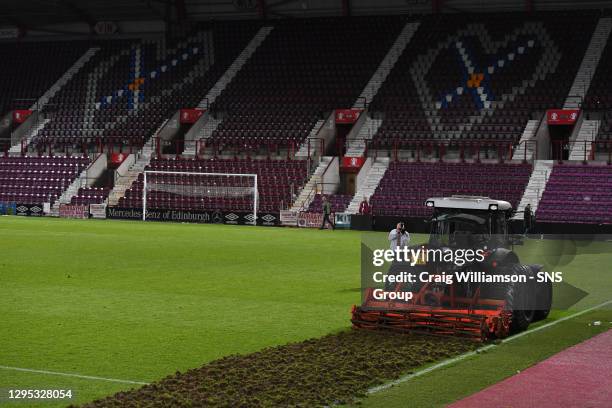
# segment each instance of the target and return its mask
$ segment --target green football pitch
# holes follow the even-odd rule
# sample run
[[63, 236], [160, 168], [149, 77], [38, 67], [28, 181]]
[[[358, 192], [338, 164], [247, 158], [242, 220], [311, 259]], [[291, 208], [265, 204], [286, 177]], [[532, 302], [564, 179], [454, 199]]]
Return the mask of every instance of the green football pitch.
[[[361, 233], [353, 231], [324, 231], [299, 229], [110, 221], [78, 221], [43, 218], [0, 217], [0, 389], [71, 389], [74, 395], [73, 403], [82, 403], [161, 378], [178, 370], [183, 371], [229, 354], [254, 352], [268, 346], [298, 341], [348, 329], [351, 305], [359, 302]], [[520, 250], [521, 256], [542, 258], [544, 262], [563, 271], [568, 281], [589, 294], [569, 311], [555, 311], [543, 325], [570, 315], [577, 310], [595, 306], [610, 299], [611, 244], [529, 240]], [[483, 387], [541, 359], [610, 326], [610, 316], [596, 311], [554, 326], [562, 341], [552, 342], [556, 347], [545, 347], [553, 327], [523, 338], [537, 338], [528, 344], [530, 350], [542, 349], [519, 361], [466, 385], [457, 379], [455, 388], [447, 386], [444, 399], [422, 401], [440, 405]], [[371, 406], [403, 406], [412, 380], [374, 395], [363, 401]], [[504, 361], [512, 350], [509, 342], [485, 357]], [[471, 364], [477, 367], [482, 356], [453, 365]], [[591, 318], [603, 320], [603, 326], [588, 326]], [[41, 402], [39, 406], [62, 406], [66, 403]], [[431, 374], [442, 377], [448, 368]], [[451, 375], [436, 381], [453, 381]], [[415, 379], [425, 382], [430, 374]]]

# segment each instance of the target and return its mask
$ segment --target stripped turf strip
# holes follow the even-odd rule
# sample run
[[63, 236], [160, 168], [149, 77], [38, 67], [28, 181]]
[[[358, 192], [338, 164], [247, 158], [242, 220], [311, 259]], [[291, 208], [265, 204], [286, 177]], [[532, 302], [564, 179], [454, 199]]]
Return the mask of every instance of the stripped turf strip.
[[350, 403], [364, 396], [369, 388], [400, 376], [417, 367], [473, 350], [478, 347], [477, 343], [461, 339], [360, 331], [347, 331], [316, 339], [270, 348], [251, 354], [230, 356], [209, 363], [197, 369], [175, 374], [157, 382], [84, 405], [84, 407], [189, 407], [193, 406], [222, 407], [301, 406], [308, 407]]

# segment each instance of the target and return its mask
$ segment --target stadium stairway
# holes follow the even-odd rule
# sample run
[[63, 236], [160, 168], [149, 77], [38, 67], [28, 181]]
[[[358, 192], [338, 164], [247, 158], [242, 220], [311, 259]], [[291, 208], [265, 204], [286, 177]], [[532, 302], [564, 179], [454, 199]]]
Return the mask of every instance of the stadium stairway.
[[[368, 82], [354, 103], [352, 108], [362, 108], [365, 99], [365, 108], [371, 102], [420, 26], [420, 22], [408, 22], [404, 27]], [[357, 192], [347, 207], [347, 212], [356, 214], [359, 203], [364, 195], [370, 197], [388, 167], [389, 158], [376, 159], [374, 164], [369, 170], [362, 187], [357, 186]], [[357, 131], [353, 133], [355, 137], [347, 141], [347, 150], [345, 156], [350, 157], [359, 157], [364, 155], [366, 147], [366, 139], [370, 141], [382, 123], [382, 119], [376, 119], [366, 116], [365, 120]], [[306, 205], [302, 204], [302, 208], [308, 207], [315, 195], [309, 195], [310, 201]], [[322, 124], [318, 122], [312, 130], [319, 129]]]
[[192, 157], [196, 155], [196, 141], [203, 140], [210, 138], [213, 132], [217, 129], [219, 124], [224, 120], [220, 118], [216, 118], [211, 115], [203, 115], [200, 119], [206, 121], [199, 131], [194, 137], [193, 141], [186, 141], [184, 150], [183, 155]]
[[70, 204], [73, 196], [78, 195], [78, 192], [81, 187], [89, 187], [96, 177], [92, 177], [90, 170], [95, 166], [97, 166], [101, 169], [106, 167], [106, 155], [102, 154], [99, 154], [96, 159], [83, 169], [77, 178], [74, 179], [69, 186], [65, 189], [57, 200], [52, 204], [50, 215], [55, 216], [59, 216], [59, 208], [61, 204]]
[[612, 29], [612, 17], [601, 17], [598, 22], [588, 47], [582, 61], [579, 69], [564, 104], [564, 109], [575, 109], [579, 108], [589, 89], [591, 81], [596, 70]]
[[[535, 142], [538, 129], [541, 122], [540, 120], [529, 120], [527, 123], [519, 141], [519, 144], [513, 153], [512, 160], [525, 160], [529, 161], [533, 158], [535, 151]], [[525, 149], [527, 150], [525, 153]]]
[[409, 22], [404, 27], [378, 67], [352, 107], [355, 108], [364, 107], [360, 105], [365, 99], [366, 103], [371, 102], [397, 61], [400, 56], [403, 52], [418, 29], [420, 22]]
[[600, 120], [585, 120], [582, 123], [574, 142], [571, 146], [569, 154], [569, 160], [573, 160], [586, 161], [590, 160], [593, 145], [592, 144], [599, 132]]
[[[25, 140], [25, 145], [29, 145], [30, 143], [38, 134], [52, 119], [46, 118], [40, 122], [37, 126], [32, 128], [25, 136], [23, 140]], [[12, 146], [9, 150], [9, 155], [13, 156], [20, 155], [22, 147], [21, 141]]]
[[358, 157], [363, 156], [366, 148], [366, 139], [371, 140], [374, 135], [382, 124], [383, 120], [381, 119], [374, 119], [368, 116], [367, 115], [365, 122], [364, 122], [354, 138], [350, 139], [349, 138], [347, 150], [345, 156], [350, 157]]
[[519, 220], [523, 218], [523, 211], [527, 204], [530, 204], [533, 214], [537, 209], [538, 205], [546, 186], [548, 180], [552, 171], [553, 165], [553, 160], [536, 160], [531, 175], [517, 209], [517, 210], [512, 219]]
[[[315, 196], [318, 192], [317, 185], [325, 182], [325, 174], [327, 170], [338, 158], [330, 156], [323, 156], [312, 174], [291, 206], [290, 210], [296, 212], [308, 209]], [[329, 192], [329, 188], [325, 187], [326, 192]]]
[[211, 105], [233, 79], [240, 70], [275, 27], [268, 26], [266, 27], [261, 27], [259, 30], [249, 43], [217, 82], [208, 92], [198, 105], [198, 107], [204, 109]]
[[[325, 124], [326, 120], [320, 118], [315, 124], [308, 135], [308, 139], [316, 138], [317, 135], [321, 129], [321, 127]], [[309, 146], [306, 138], [306, 142], [301, 145], [296, 153], [296, 158], [307, 158], [308, 156]], [[310, 146], [311, 152], [312, 153], [313, 146]]]
[[52, 97], [60, 91], [64, 85], [70, 81], [74, 75], [78, 73], [85, 65], [100, 49], [99, 47], [91, 47], [55, 82], [38, 100], [30, 109], [33, 110], [37, 109], [42, 110]]
[[[197, 105], [199, 109], [207, 109], [231, 82], [243, 66], [256, 51], [273, 29], [273, 27], [270, 26], [266, 27], [261, 27], [255, 35], [230, 66]], [[198, 133], [194, 136], [193, 141], [186, 142], [183, 155], [195, 157], [196, 153], [196, 141], [210, 138], [212, 134], [223, 120], [210, 115], [201, 116], [200, 120], [207, 121]]]
[[145, 144], [139, 153], [137, 158], [132, 166], [128, 170], [125, 175], [119, 175], [116, 179], [115, 184], [108, 197], [108, 206], [114, 206], [118, 204], [120, 198], [124, 196], [127, 189], [129, 189], [133, 183], [149, 164], [153, 156], [154, 150], [154, 144], [155, 138], [168, 122], [167, 118], [159, 127], [154, 134]]
[[387, 170], [389, 166], [390, 159], [387, 157], [380, 157], [375, 159], [371, 158], [367, 160], [374, 160], [363, 182], [357, 186], [356, 192], [353, 198], [349, 204], [346, 211], [351, 214], [355, 214], [358, 213], [359, 205], [364, 197], [370, 198], [373, 194]]
[[[366, 105], [371, 102], [393, 68], [401, 55], [418, 29], [420, 22], [409, 22], [404, 27], [365, 87], [355, 102], [353, 108], [362, 108], [365, 99]], [[364, 139], [371, 139], [382, 122], [382, 120], [373, 120], [367, 117], [366, 121], [359, 130], [355, 139], [348, 141], [346, 156], [353, 157], [358, 157], [363, 155], [365, 150], [365, 143]]]

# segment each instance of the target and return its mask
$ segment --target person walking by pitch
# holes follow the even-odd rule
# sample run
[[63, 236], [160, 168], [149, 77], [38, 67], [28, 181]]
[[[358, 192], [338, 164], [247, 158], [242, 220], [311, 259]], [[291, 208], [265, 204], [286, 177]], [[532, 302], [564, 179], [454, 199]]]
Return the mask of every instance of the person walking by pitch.
[[322, 210], [323, 212], [323, 218], [321, 226], [319, 229], [325, 229], [325, 225], [326, 221], [330, 225], [332, 229], [336, 229], [334, 224], [331, 220], [330, 217], [332, 210], [331, 204], [328, 200], [326, 196], [323, 196]]
[[532, 230], [533, 226], [533, 215], [530, 204], [528, 203], [524, 209], [524, 235], [527, 235]]

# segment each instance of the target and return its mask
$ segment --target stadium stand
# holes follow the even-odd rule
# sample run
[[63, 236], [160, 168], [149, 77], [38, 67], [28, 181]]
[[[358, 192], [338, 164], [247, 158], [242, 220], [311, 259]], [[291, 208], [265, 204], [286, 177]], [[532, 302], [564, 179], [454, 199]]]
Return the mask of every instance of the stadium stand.
[[[551, 107], [562, 105], [583, 56], [574, 50], [586, 48], [596, 20], [592, 12], [576, 13], [557, 12], [525, 17], [521, 14], [491, 15], [450, 15], [429, 17], [430, 21], [423, 24], [372, 102], [370, 111], [385, 119], [374, 137], [373, 148], [391, 149], [396, 142], [438, 139], [490, 139], [517, 142], [527, 122], [535, 112], [541, 112]], [[579, 27], [576, 32], [567, 30], [568, 25]]]
[[259, 23], [238, 23], [229, 27], [225, 25], [200, 26], [192, 35], [177, 43], [177, 47], [161, 52], [161, 44], [154, 40], [132, 41], [114, 41], [105, 43], [104, 47], [77, 77], [51, 100], [50, 104], [55, 110], [52, 119], [39, 134], [35, 141], [36, 151], [43, 152], [49, 149], [56, 151], [84, 151], [121, 150], [129, 152], [138, 150], [162, 122], [180, 108], [196, 106], [249, 40]]
[[85, 157], [43, 157], [0, 157], [0, 202], [12, 202], [20, 204], [40, 204], [44, 202], [55, 202], [69, 185], [89, 164], [89, 159]]
[[[62, 75], [90, 46], [89, 41], [73, 41], [69, 42], [55, 41], [43, 42], [0, 43], [0, 90], [0, 114], [4, 114], [13, 109], [29, 109]], [[41, 70], [42, 65], [45, 69]], [[53, 63], [49, 64], [52, 59]]]
[[[59, 41], [41, 42], [0, 43], [0, 103], [0, 116], [3, 120], [12, 122], [9, 127], [0, 132], [0, 153], [7, 152], [11, 145], [11, 134], [24, 120], [9, 119], [11, 115], [19, 110], [38, 110], [43, 102], [38, 100], [47, 92], [51, 90], [69, 67], [86, 54], [90, 44], [88, 41], [77, 41], [73, 42]], [[42, 70], [38, 69], [44, 64], [48, 69]], [[53, 60], [52, 65], [47, 62]]]
[[594, 72], [588, 92], [584, 99], [582, 107], [591, 111], [607, 111], [612, 110], [612, 83], [609, 79], [609, 73], [612, 68], [612, 46], [610, 42], [608, 42], [602, 54], [595, 72]]
[[[97, 128], [100, 122], [94, 120], [96, 93], [100, 94], [121, 88], [125, 73], [129, 71], [129, 49], [131, 42], [127, 41], [111, 41], [103, 44], [101, 48], [85, 67], [59, 92], [52, 98], [42, 114], [51, 119], [38, 133], [36, 138], [32, 142], [31, 151], [42, 153], [62, 152], [66, 148], [70, 146], [70, 150], [83, 151], [83, 143], [95, 143], [95, 138], [102, 139], [104, 129]], [[99, 117], [103, 117], [104, 113], [98, 112]], [[126, 137], [123, 142], [130, 144]], [[97, 95], [98, 100], [103, 96]]]
[[607, 224], [612, 223], [612, 193], [608, 188], [612, 179], [612, 169], [608, 166], [601, 166], [565, 163], [566, 164], [554, 166], [538, 207], [536, 214], [538, 222]]
[[[23, 157], [5, 157], [2, 166], [27, 173], [22, 192], [13, 175], [3, 174], [2, 202], [12, 198], [55, 202], [79, 173], [64, 171], [58, 181], [57, 171], [75, 161], [85, 167], [90, 161], [79, 156], [116, 152], [133, 153], [148, 160], [130, 169], [134, 174], [115, 197], [120, 207], [139, 209], [142, 205], [142, 169], [257, 173], [261, 178], [260, 210], [274, 212], [290, 207], [318, 164], [295, 159], [299, 146], [334, 109], [352, 107], [411, 17], [373, 16], [344, 18], [332, 17], [286, 20], [198, 23], [184, 30], [184, 35], [166, 43], [158, 38], [71, 42], [68, 48], [61, 42], [0, 44], [0, 56], [18, 54], [12, 63], [2, 59], [0, 106], [4, 113], [20, 98], [38, 99], [88, 48], [97, 47], [94, 56], [43, 106], [40, 126], [33, 130]], [[510, 201], [515, 209], [525, 192], [534, 163], [509, 163], [510, 153], [494, 165], [488, 158], [501, 158], [506, 147], [485, 151], [496, 143], [517, 144], [529, 120], [538, 121], [546, 109], [563, 107], [600, 15], [590, 11], [567, 12], [549, 11], [532, 13], [421, 15], [419, 26], [365, 111], [373, 138], [369, 146], [370, 157], [389, 157], [373, 184], [371, 201], [375, 215], [421, 217], [429, 214], [422, 201], [432, 195], [468, 194], [485, 195]], [[211, 137], [204, 142], [213, 150], [196, 152], [196, 159], [185, 159], [177, 147], [174, 159], [164, 158], [164, 149], [146, 151], [155, 132], [181, 108], [208, 107]], [[561, 183], [560, 179], [586, 177], [585, 189], [596, 186], [602, 167], [555, 166], [536, 214], [545, 222], [557, 222], [563, 209], [561, 193], [575, 185]], [[600, 141], [612, 140], [612, 100], [607, 72], [612, 64], [612, 45], [607, 43], [582, 107], [602, 115]], [[150, 198], [152, 207], [166, 208], [247, 211], [253, 203], [229, 199], [195, 199], [161, 194]], [[209, 106], [206, 97], [263, 26], [271, 31]], [[112, 186], [91, 183], [73, 187], [60, 202], [76, 204], [107, 203]], [[602, 222], [602, 210], [587, 210], [599, 196], [586, 189], [579, 204], [577, 190], [569, 190], [573, 222]], [[472, 143], [465, 155], [445, 157], [434, 143]], [[353, 196], [339, 193], [329, 195], [334, 212], [345, 212]], [[34, 81], [28, 81], [32, 67], [52, 59], [54, 64]], [[310, 212], [321, 211], [321, 195], [308, 194], [312, 199], [303, 205]], [[410, 153], [416, 141], [423, 142], [419, 158]], [[37, 176], [27, 174], [28, 162]]]
[[530, 164], [438, 163], [392, 162], [385, 174], [370, 201], [374, 215], [389, 215], [415, 217], [421, 217], [430, 215], [431, 211], [423, 205], [427, 198], [440, 196], [461, 195], [493, 196], [499, 199], [509, 201], [515, 209], [520, 200], [531, 173], [532, 168]]
[[[53, 112], [46, 112], [50, 119], [33, 142], [30, 150], [42, 154], [46, 152], [91, 152], [111, 151], [136, 152], [152, 134], [161, 122], [180, 108], [196, 106], [206, 93], [215, 83], [245, 45], [259, 25], [258, 21], [228, 25], [198, 26], [194, 34], [183, 41], [177, 41], [177, 48], [167, 51], [163, 59], [158, 59], [160, 44], [154, 41], [108, 41], [86, 67], [78, 74], [48, 103]], [[101, 191], [81, 191], [71, 199], [72, 203], [86, 204], [105, 201], [110, 189], [105, 188]], [[141, 72], [140, 78], [146, 79], [139, 90], [135, 86], [137, 70]], [[140, 64], [136, 63], [137, 49], [142, 56]], [[212, 40], [206, 33], [212, 32]], [[128, 76], [132, 78], [132, 83], [128, 83]], [[172, 68], [174, 58], [177, 66]], [[204, 55], [209, 52], [215, 55]]]
[[270, 143], [276, 146], [297, 146], [306, 138], [317, 121], [325, 116], [333, 109], [351, 107], [368, 81], [403, 26], [404, 19], [397, 17], [362, 17], [350, 19], [332, 18], [279, 21], [270, 35], [212, 106], [212, 110], [222, 115], [224, 119], [213, 133], [209, 143], [219, 145], [220, 149], [247, 150]]
[[612, 69], [612, 44], [608, 42], [601, 56], [599, 63], [591, 81], [591, 85], [585, 98], [582, 107], [584, 109], [601, 115], [601, 124], [596, 138], [600, 143], [597, 147], [600, 152], [608, 152], [609, 143], [612, 143], [612, 82], [609, 74]]

